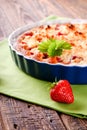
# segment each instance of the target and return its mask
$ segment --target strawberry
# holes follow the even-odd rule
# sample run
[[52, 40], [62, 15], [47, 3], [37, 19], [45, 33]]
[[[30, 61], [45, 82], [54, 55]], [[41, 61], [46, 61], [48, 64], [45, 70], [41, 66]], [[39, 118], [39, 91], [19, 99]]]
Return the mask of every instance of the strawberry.
[[50, 95], [51, 99], [57, 102], [68, 103], [69, 104], [74, 102], [74, 97], [70, 83], [66, 80], [60, 80], [59, 83], [58, 81], [50, 91]]

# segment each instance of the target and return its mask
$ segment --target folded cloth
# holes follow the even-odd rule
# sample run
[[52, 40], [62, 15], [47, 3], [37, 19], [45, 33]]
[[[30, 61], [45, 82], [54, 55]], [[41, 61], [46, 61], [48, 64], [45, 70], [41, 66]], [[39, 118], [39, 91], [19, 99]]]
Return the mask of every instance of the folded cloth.
[[32, 103], [40, 105], [45, 107], [50, 108], [63, 113], [71, 115], [76, 117], [83, 118], [87, 118], [87, 99], [86, 101], [87, 95], [87, 85], [72, 85], [73, 93], [74, 91], [75, 102], [71, 104], [67, 104], [55, 102], [56, 101], [51, 100], [49, 93], [49, 88], [51, 84], [50, 82], [40, 80], [32, 77], [26, 74], [19, 69], [12, 60], [10, 53], [10, 49], [9, 48], [7, 39], [6, 39], [0, 42], [0, 93], [3, 94], [19, 99]]

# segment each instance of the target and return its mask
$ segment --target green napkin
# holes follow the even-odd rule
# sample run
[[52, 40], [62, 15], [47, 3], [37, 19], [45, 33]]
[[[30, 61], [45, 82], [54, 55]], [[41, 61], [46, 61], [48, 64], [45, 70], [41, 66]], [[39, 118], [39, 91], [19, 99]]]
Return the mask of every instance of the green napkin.
[[74, 94], [75, 98], [75, 102], [72, 104], [68, 104], [58, 103], [54, 101], [53, 102], [50, 98], [49, 92], [49, 88], [51, 83], [49, 82], [44, 81], [36, 79], [26, 74], [19, 69], [12, 60], [10, 53], [10, 48], [9, 50], [7, 39], [2, 41], [1, 40], [0, 47], [0, 93], [13, 97], [19, 99], [36, 104], [47, 107], [48, 108], [54, 109], [54, 110], [62, 112], [76, 117], [83, 118], [87, 118], [87, 99], [86, 101], [87, 95], [87, 85], [72, 85], [72, 87]]

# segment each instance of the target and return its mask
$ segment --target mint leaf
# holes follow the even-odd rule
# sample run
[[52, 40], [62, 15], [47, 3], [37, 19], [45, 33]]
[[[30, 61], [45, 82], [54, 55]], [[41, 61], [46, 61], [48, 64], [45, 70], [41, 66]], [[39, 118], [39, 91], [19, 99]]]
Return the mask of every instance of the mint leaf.
[[46, 52], [49, 56], [53, 57], [56, 56], [60, 56], [62, 53], [64, 49], [71, 49], [71, 45], [67, 42], [63, 40], [51, 39], [48, 40], [43, 42], [39, 44], [38, 49], [42, 52]]
[[57, 43], [53, 42], [49, 45], [49, 47], [47, 51], [49, 56], [54, 56], [56, 52], [55, 50], [56, 46], [56, 44]]
[[56, 49], [60, 48], [65, 49], [71, 49], [71, 45], [67, 42], [63, 40], [56, 40]]
[[51, 45], [50, 40], [46, 40], [48, 41], [43, 41], [43, 42], [39, 44], [38, 49], [39, 50], [42, 52], [47, 52], [47, 50], [48, 50], [50, 43]]
[[68, 42], [65, 42], [62, 47], [64, 49], [71, 49], [71, 45], [69, 44], [66, 43]]
[[49, 45], [48, 51], [47, 51], [49, 56], [53, 57], [54, 56], [61, 55], [62, 51], [62, 49], [61, 48], [57, 49], [56, 46], [56, 42], [52, 43]]

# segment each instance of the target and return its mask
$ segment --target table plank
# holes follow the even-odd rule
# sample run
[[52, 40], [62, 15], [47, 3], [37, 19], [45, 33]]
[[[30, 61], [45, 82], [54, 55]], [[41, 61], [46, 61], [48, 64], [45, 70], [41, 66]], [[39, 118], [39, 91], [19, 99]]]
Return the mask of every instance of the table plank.
[[[65, 17], [80, 18], [87, 18], [86, 8], [87, 6], [86, 1], [80, 0], [77, 1], [73, 0], [67, 0], [65, 3], [64, 0], [50, 0], [33, 0], [35, 1], [27, 0], [18, 0], [20, 1], [14, 0], [0, 0], [0, 3], [3, 3], [0, 6], [0, 18], [1, 16], [0, 23], [0, 37], [2, 38], [4, 34], [4, 38], [5, 37], [9, 36], [10, 33], [17, 28], [29, 23], [35, 22], [40, 20], [46, 17], [47, 16], [55, 14], [56, 15]], [[75, 4], [77, 5], [75, 8]], [[36, 10], [36, 12], [33, 11]]]
[[87, 120], [85, 119], [81, 119], [77, 118], [67, 115], [61, 114], [61, 118], [63, 122], [67, 129], [68, 130], [87, 130], [87, 126], [86, 123], [87, 125]]
[[7, 97], [3, 96], [1, 96], [0, 104], [1, 108], [0, 107], [1, 111], [1, 117], [4, 122], [2, 122], [4, 129], [9, 130], [18, 129], [23, 130], [21, 129], [26, 128], [26, 130], [40, 130], [38, 129], [42, 130], [44, 129], [47, 130], [58, 130], [59, 127], [60, 129], [61, 130], [65, 130], [65, 128], [57, 113], [53, 110], [48, 109], [43, 107], [37, 106], [33, 104], [31, 104], [21, 101]]
[[[17, 129], [18, 130], [87, 130], [87, 120], [83, 119], [76, 118], [68, 115], [62, 114], [59, 112], [42, 107], [38, 106], [39, 105], [30, 104], [26, 102], [20, 101], [16, 99], [11, 98], [4, 95], [0, 95], [0, 130], [13, 130]], [[50, 15], [54, 15], [53, 14], [64, 17], [81, 18], [86, 18], [87, 20], [87, 10], [86, 12], [87, 7], [86, 0], [66, 0], [68, 1], [62, 0], [15, 0], [0, 0], [0, 40], [4, 39], [4, 38], [9, 36], [9, 34], [17, 28], [40, 20]]]

